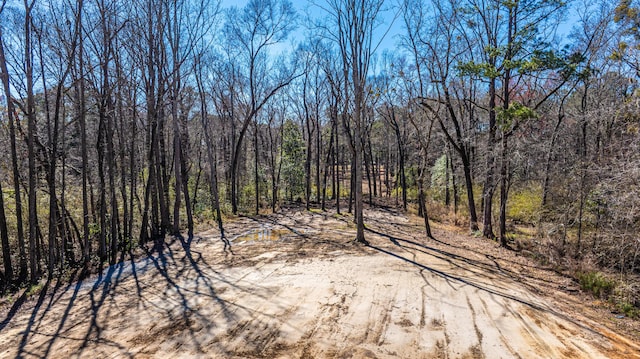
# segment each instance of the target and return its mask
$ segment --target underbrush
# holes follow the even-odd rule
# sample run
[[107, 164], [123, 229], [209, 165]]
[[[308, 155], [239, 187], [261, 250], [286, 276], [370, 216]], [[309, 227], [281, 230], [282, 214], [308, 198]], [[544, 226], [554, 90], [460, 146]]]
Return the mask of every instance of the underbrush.
[[539, 185], [530, 185], [520, 189], [512, 191], [509, 197], [507, 205], [507, 218], [519, 223], [535, 224], [539, 220], [542, 203], [542, 190]]
[[578, 281], [582, 290], [590, 293], [597, 298], [604, 299], [608, 299], [616, 286], [615, 282], [605, 277], [602, 273], [594, 271], [588, 272], [579, 272], [576, 274], [576, 278]]
[[597, 298], [608, 301], [614, 308], [613, 313], [621, 313], [628, 317], [636, 319], [640, 318], [640, 294], [634, 280], [614, 280], [604, 273], [596, 271], [589, 271], [587, 272], [577, 272], [575, 276], [580, 285], [581, 289]]
[[635, 319], [639, 319], [640, 317], [640, 308], [633, 304], [628, 302], [623, 302], [616, 305], [619, 311], [623, 313], [628, 317]]
[[[613, 313], [640, 320], [640, 243], [635, 235], [620, 233], [600, 227], [590, 221], [592, 216], [585, 215], [582, 225], [578, 230], [576, 220], [566, 215], [562, 216], [543, 214], [540, 186], [530, 185], [512, 191], [507, 208], [508, 213], [507, 234], [511, 247], [515, 250], [548, 268], [571, 276], [583, 292], [607, 303]], [[453, 206], [446, 206], [444, 202], [431, 199], [428, 204], [429, 217], [436, 221], [462, 227], [467, 226], [469, 222], [467, 205], [462, 203], [459, 211], [453, 212]], [[496, 227], [497, 228], [497, 213], [495, 213]], [[481, 211], [478, 215], [481, 222]]]
[[459, 204], [457, 210], [455, 210], [453, 204], [447, 205], [441, 201], [432, 201], [428, 200], [427, 206], [428, 214], [430, 219], [441, 223], [451, 224], [457, 226], [468, 226], [469, 222], [469, 213], [466, 205]]
[[537, 234], [534, 240], [535, 244], [531, 250], [538, 253], [551, 265], [565, 272], [574, 273], [573, 277], [579, 283], [582, 290], [593, 295], [597, 298], [607, 300], [621, 312], [627, 316], [636, 318], [640, 317], [640, 277], [638, 258], [640, 246], [631, 236], [616, 236], [610, 233], [598, 232], [593, 228], [588, 227], [584, 229], [580, 238], [576, 229], [563, 224], [542, 223], [538, 226]]

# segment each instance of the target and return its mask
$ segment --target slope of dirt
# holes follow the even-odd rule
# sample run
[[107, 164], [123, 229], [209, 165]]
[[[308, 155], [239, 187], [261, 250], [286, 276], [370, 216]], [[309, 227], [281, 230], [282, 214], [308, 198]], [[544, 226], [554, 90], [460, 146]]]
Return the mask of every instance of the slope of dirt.
[[189, 357], [242, 358], [640, 358], [640, 347], [583, 315], [584, 305], [575, 297], [554, 289], [571, 285], [570, 280], [541, 270], [522, 258], [505, 251], [504, 258], [494, 244], [436, 229], [436, 240], [425, 239], [416, 220], [391, 211], [371, 210], [366, 211], [368, 247], [353, 245], [354, 228], [349, 218], [329, 213], [287, 211], [283, 214], [254, 218], [241, 218], [227, 226], [234, 253], [224, 252], [216, 231], [205, 232], [191, 241], [177, 239], [165, 246], [150, 248], [148, 257], [136, 261], [132, 260], [108, 268], [98, 277], [65, 287], [52, 287], [30, 302], [0, 309], [0, 357], [39, 357], [62, 358], [86, 357], [185, 358]]

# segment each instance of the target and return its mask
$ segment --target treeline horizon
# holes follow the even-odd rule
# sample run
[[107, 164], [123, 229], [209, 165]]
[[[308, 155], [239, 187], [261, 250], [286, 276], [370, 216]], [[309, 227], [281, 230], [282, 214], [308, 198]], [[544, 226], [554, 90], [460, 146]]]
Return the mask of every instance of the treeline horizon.
[[[513, 249], [516, 225], [531, 226], [548, 262], [562, 262], [565, 258], [634, 274], [640, 263], [640, 116], [637, 90], [640, 73], [640, 8], [635, 1], [473, 0], [330, 0], [309, 2], [319, 15], [313, 19], [297, 13], [289, 0], [251, 0], [243, 7], [222, 8], [217, 0], [42, 0], [2, 1], [0, 11], [0, 72], [2, 83], [0, 147], [6, 155], [0, 161], [0, 238], [2, 246], [1, 289], [13, 288], [73, 269], [118, 262], [131, 248], [185, 233], [192, 239], [197, 224], [215, 220], [227, 249], [223, 220], [229, 215], [277, 212], [285, 202], [300, 202], [307, 207], [351, 212], [357, 225], [356, 242], [365, 244], [363, 207], [394, 199], [405, 211], [415, 207], [424, 220], [426, 236], [431, 237], [430, 214], [440, 221], [454, 216], [479, 235]], [[375, 52], [384, 14], [394, 13], [404, 28], [395, 51]], [[277, 52], [295, 30], [306, 34], [291, 51]], [[569, 16], [577, 19], [568, 35], [558, 30]]]

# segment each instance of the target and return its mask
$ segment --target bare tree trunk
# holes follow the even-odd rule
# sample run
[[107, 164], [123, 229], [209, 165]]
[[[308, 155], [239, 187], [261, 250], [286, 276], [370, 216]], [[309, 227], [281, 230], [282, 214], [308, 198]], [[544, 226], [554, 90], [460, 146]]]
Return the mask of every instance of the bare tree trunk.
[[305, 115], [306, 139], [306, 143], [305, 172], [305, 205], [307, 212], [310, 208], [311, 192], [311, 175], [312, 150], [313, 142], [313, 132], [311, 124], [311, 118], [307, 104], [306, 97], [306, 88], [307, 84], [305, 79], [303, 94], [303, 99]]
[[386, 196], [389, 197], [391, 196], [390, 174], [391, 168], [391, 149], [390, 140], [387, 144], [387, 149], [385, 159], [384, 173], [385, 181]]
[[[156, 123], [151, 104], [152, 100], [149, 99], [149, 92], [147, 92], [147, 105], [149, 109], [147, 116], [147, 120], [149, 121], [147, 137], [148, 153], [148, 175], [144, 192], [144, 203], [141, 223], [140, 244], [144, 244], [157, 235], [158, 222], [157, 217], [157, 187], [155, 184], [157, 177], [155, 173], [155, 147], [154, 143], [156, 138]], [[153, 91], [151, 88], [146, 91]]]
[[182, 151], [180, 143], [180, 132], [177, 115], [177, 100], [175, 97], [172, 101], [172, 112], [174, 132], [173, 134], [174, 154], [174, 167], [175, 179], [174, 190], [175, 194], [173, 214], [173, 225], [172, 234], [177, 236], [180, 235], [180, 217], [182, 177], [181, 165], [182, 159]]
[[[192, 208], [191, 198], [189, 194], [189, 176], [187, 164], [187, 158], [182, 154], [180, 155], [184, 158], [182, 159], [180, 168], [181, 172], [182, 184], [182, 189], [184, 193], [185, 204], [185, 208], [187, 216], [187, 230], [188, 238], [191, 239], [194, 237], [194, 224]], [[180, 147], [185, 148], [186, 144]], [[186, 138], [184, 141], [185, 142], [189, 141]]]
[[99, 204], [99, 215], [100, 227], [99, 236], [98, 253], [101, 263], [104, 262], [107, 256], [106, 238], [107, 232], [107, 211], [106, 198], [107, 190], [105, 176], [104, 152], [105, 122], [106, 122], [105, 109], [101, 107], [99, 118], [97, 146], [98, 160], [99, 191], [100, 195]]
[[[130, 216], [128, 224], [128, 231], [131, 241], [133, 238], [134, 208], [134, 200], [136, 197], [137, 188], [136, 163], [136, 144], [138, 140], [137, 137], [137, 118], [138, 112], [135, 106], [132, 106], [131, 133], [129, 151], [130, 155], [129, 162], [129, 172], [131, 177], [129, 191], [129, 210]], [[137, 103], [137, 96], [135, 91], [133, 94], [132, 104]], [[138, 205], [139, 210], [141, 210], [140, 202]]]
[[82, 171], [82, 211], [83, 235], [82, 242], [84, 243], [83, 258], [84, 269], [89, 270], [91, 251], [91, 244], [89, 234], [89, 219], [88, 190], [87, 186], [88, 178], [88, 154], [86, 120], [85, 77], [84, 68], [84, 37], [80, 34], [82, 26], [83, 0], [78, 1], [77, 25], [79, 36], [78, 42], [77, 63], [78, 69], [76, 85], [77, 102], [77, 106], [76, 110], [80, 129]]
[[[407, 188], [405, 166], [405, 152], [404, 145], [401, 132], [398, 124], [395, 120], [395, 114], [393, 114], [393, 108], [392, 110], [392, 121], [394, 121], [392, 125], [396, 138], [399, 164], [398, 175], [399, 176], [402, 193], [402, 206], [405, 211], [407, 210]], [[399, 196], [396, 190], [396, 198]]]
[[[158, 191], [159, 198], [160, 218], [161, 223], [160, 230], [160, 236], [156, 239], [163, 240], [167, 230], [171, 229], [169, 190], [170, 179], [167, 161], [165, 130], [166, 119], [163, 107], [160, 107], [158, 113], [158, 130], [156, 154], [156, 163], [158, 167], [156, 171]], [[162, 103], [162, 99], [160, 97], [156, 103]], [[165, 80], [159, 80], [158, 83], [162, 84]], [[164, 93], [164, 90], [159, 91]]]
[[[123, 239], [129, 241], [131, 236], [128, 230], [129, 216], [133, 216], [129, 209], [127, 192], [126, 189], [126, 177], [127, 167], [125, 159], [126, 146], [125, 143], [125, 134], [127, 130], [125, 126], [125, 121], [126, 117], [123, 101], [123, 91], [119, 89], [116, 101], [116, 111], [118, 115], [118, 119], [117, 126], [114, 130], [118, 133], [118, 143], [119, 149], [118, 153], [119, 162], [119, 166], [115, 166], [119, 169], [120, 177], [120, 194], [122, 201], [123, 214], [122, 221], [118, 223], [123, 227], [121, 234]], [[118, 78], [123, 78], [124, 76], [121, 67], [121, 62], [116, 55], [116, 73]], [[134, 152], [130, 151], [130, 156], [134, 156]], [[135, 174], [131, 173], [131, 178], [133, 178]]]
[[[425, 227], [426, 235], [429, 238], [434, 238], [432, 234], [430, 225], [429, 220], [426, 203], [426, 197], [424, 191], [424, 183], [423, 174], [420, 174], [418, 180], [418, 186], [419, 194], [418, 196], [419, 208], [423, 218]], [[425, 170], [423, 169], [420, 171], [422, 172]]]
[[448, 209], [450, 206], [451, 201], [450, 186], [450, 174], [449, 170], [450, 164], [450, 159], [447, 151], [445, 155], [445, 205]]
[[[350, 178], [349, 197], [349, 204], [348, 213], [353, 213], [353, 205], [355, 192], [356, 182], [355, 184], [356, 178], [355, 170], [356, 164], [356, 156], [352, 152], [352, 156], [350, 170], [350, 175], [349, 180]], [[354, 218], [354, 222], [357, 221], [357, 217], [355, 215]]]
[[[326, 192], [328, 184], [327, 178], [329, 173], [329, 167], [333, 168], [332, 160], [333, 156], [333, 150], [334, 130], [334, 126], [332, 125], [330, 130], [330, 134], [329, 145], [326, 155], [326, 159], [323, 174], [322, 188], [321, 207], [322, 211], [326, 211]], [[333, 182], [332, 190], [335, 190], [335, 182]]]
[[[2, 187], [0, 182], [0, 240], [2, 247], [2, 255], [4, 267], [4, 275], [7, 283], [11, 282], [13, 278], [13, 273], [11, 257], [11, 253], [9, 244], [8, 231], [6, 217], [4, 207], [5, 209], [4, 197]], [[2, 286], [0, 281], [0, 291], [2, 291]]]
[[[377, 188], [376, 165], [376, 159], [374, 158], [371, 140], [371, 135], [372, 134], [368, 133], [367, 138], [367, 144], [368, 156], [370, 165], [371, 173], [371, 183], [373, 187], [373, 198], [378, 196]], [[370, 203], [373, 203], [371, 196], [370, 192]], [[370, 190], [371, 192], [371, 187]]]
[[258, 135], [258, 127], [257, 118], [254, 121], [254, 136], [253, 140], [254, 150], [254, 165], [255, 197], [255, 215], [259, 215], [260, 201], [259, 175], [259, 158]]
[[[271, 192], [272, 190], [271, 203], [272, 213], [275, 213], [278, 200], [279, 182], [279, 165], [277, 159], [277, 150], [282, 151], [282, 146], [276, 146], [277, 137], [274, 137], [272, 121], [273, 121], [274, 114], [270, 114], [269, 121], [269, 125], [267, 128], [269, 139], [269, 159], [271, 171], [270, 170], [271, 184]], [[283, 127], [282, 122], [279, 127], [281, 132]]]
[[494, 188], [494, 180], [493, 176], [494, 170], [494, 148], [496, 125], [495, 119], [496, 93], [496, 79], [491, 79], [489, 83], [489, 131], [487, 139], [486, 158], [486, 172], [483, 190], [483, 236], [487, 238], [495, 238], [492, 225], [492, 208]]
[[585, 84], [581, 99], [581, 106], [580, 141], [580, 146], [579, 150], [580, 158], [579, 169], [580, 167], [579, 202], [578, 225], [577, 234], [577, 238], [575, 252], [575, 257], [577, 257], [581, 254], [582, 248], [583, 232], [584, 210], [587, 193], [586, 183], [587, 175], [587, 122], [586, 118], [587, 102], [587, 97], [589, 88], [588, 84]]
[[[226, 245], [230, 245], [225, 236], [222, 216], [220, 206], [219, 194], [218, 189], [217, 166], [217, 160], [214, 154], [214, 150], [213, 146], [212, 141], [209, 134], [205, 134], [206, 138], [207, 150], [208, 158], [210, 165], [210, 189], [213, 199], [213, 209], [216, 214], [216, 218], [221, 235], [221, 239], [225, 242]], [[204, 127], [204, 131], [207, 132], [209, 131], [207, 127]]]
[[231, 171], [230, 175], [231, 179], [231, 197], [232, 213], [237, 215], [238, 211], [238, 207], [237, 200], [238, 202], [237, 185], [237, 180], [238, 182], [237, 175], [238, 167], [239, 155], [237, 154], [240, 146], [233, 145], [234, 149], [235, 147], [233, 158], [231, 164]]
[[543, 182], [542, 191], [542, 206], [543, 208], [547, 205], [549, 192], [550, 174], [551, 166], [551, 162], [555, 145], [558, 130], [564, 116], [565, 115], [559, 115], [558, 120], [554, 129], [546, 156], [545, 161], [545, 166]]
[[35, 282], [40, 274], [38, 270], [38, 248], [37, 244], [38, 238], [37, 209], [37, 194], [36, 190], [37, 180], [37, 176], [35, 164], [36, 109], [33, 87], [33, 54], [31, 32], [32, 10], [35, 4], [35, 0], [30, 1], [24, 0], [25, 12], [25, 68], [27, 99], [27, 104], [28, 132], [27, 136], [28, 158], [28, 188], [29, 224], [29, 248], [30, 278], [31, 282]]
[[212, 199], [213, 208], [220, 232], [221, 238], [225, 245], [225, 249], [230, 245], [225, 236], [222, 216], [220, 206], [220, 202], [218, 186], [217, 167], [217, 159], [215, 155], [215, 150], [213, 141], [210, 134], [209, 117], [208, 113], [206, 97], [202, 81], [202, 69], [200, 59], [196, 62], [198, 75], [196, 78], [200, 100], [201, 119], [202, 131], [204, 132], [205, 142], [209, 164], [210, 172], [209, 178], [210, 182], [210, 191]]
[[370, 156], [369, 156], [365, 146], [363, 146], [363, 159], [365, 170], [365, 172], [367, 179], [368, 190], [369, 204], [373, 203], [372, 183], [371, 166], [372, 168], [371, 161]]
[[335, 189], [334, 193], [336, 202], [336, 212], [340, 215], [340, 183], [341, 179], [340, 175], [339, 150], [339, 136], [337, 114], [334, 119], [333, 124], [335, 127], [336, 134], [335, 139], [334, 163], [335, 181]]
[[[41, 52], [40, 56], [41, 60], [41, 70], [43, 78], [43, 87], [45, 102], [45, 111], [47, 120], [49, 148], [47, 168], [48, 170], [47, 177], [49, 196], [49, 214], [48, 237], [48, 269], [49, 277], [51, 278], [56, 267], [58, 258], [56, 255], [56, 243], [59, 217], [58, 210], [56, 180], [56, 176], [58, 140], [62, 94], [62, 85], [68, 72], [68, 69], [60, 80], [60, 83], [56, 90], [55, 105], [53, 117], [53, 129], [51, 129], [51, 119], [48, 90], [46, 84], [45, 70]], [[40, 50], [43, 45], [40, 44]]]
[[500, 226], [499, 232], [500, 244], [503, 247], [507, 247], [506, 228], [506, 205], [508, 193], [508, 180], [507, 175], [508, 168], [507, 147], [507, 137], [505, 133], [503, 133], [501, 141], [501, 163], [500, 178], [501, 182], [500, 191], [500, 218], [499, 222]]
[[399, 172], [401, 185], [402, 195], [402, 206], [404, 210], [407, 210], [407, 185], [406, 181], [405, 162], [405, 155], [403, 147], [399, 146]]
[[[316, 126], [315, 130], [316, 138], [316, 147], [315, 151], [316, 157], [316, 166], [315, 170], [316, 188], [316, 202], [319, 203], [321, 202], [321, 193], [324, 189], [324, 186], [321, 185], [321, 165], [322, 147], [320, 121], [319, 106], [320, 105], [316, 104], [316, 111], [315, 122], [314, 122]], [[326, 165], [325, 168], [326, 171]]]
[[[500, 243], [502, 247], [507, 247], [506, 228], [506, 204], [508, 197], [508, 177], [509, 158], [507, 155], [509, 130], [502, 127], [501, 144], [500, 195], [500, 202], [499, 231]], [[509, 7], [508, 14], [507, 45], [505, 57], [505, 61], [512, 61], [513, 34], [515, 30], [515, 15], [513, 7]], [[504, 71], [503, 96], [503, 110], [507, 111], [510, 105], [510, 95], [511, 69], [507, 68]]]
[[[356, 237], [355, 241], [364, 244], [368, 244], [364, 237], [363, 198], [362, 183], [363, 179], [362, 166], [362, 159], [363, 155], [362, 140], [358, 122], [360, 119], [356, 118], [355, 140], [354, 165], [354, 172], [355, 174], [353, 182], [355, 189], [355, 206], [356, 232]], [[356, 104], [356, 112], [360, 111], [359, 106]]]
[[[202, 151], [201, 146], [198, 146], [197, 153], [197, 172], [195, 177], [194, 186], [191, 198], [191, 208], [194, 213], [198, 204], [199, 198], [200, 185], [203, 172], [204, 171], [202, 157]], [[198, 137], [194, 142], [198, 144], [202, 143], [202, 138]]]
[[[451, 174], [452, 184], [453, 195], [454, 209], [454, 214], [457, 214], [458, 210], [459, 202], [459, 197], [457, 181], [456, 170], [454, 163], [453, 156], [452, 158], [451, 153], [450, 146], [447, 146], [449, 154], [450, 159], [449, 162]], [[475, 203], [473, 203], [474, 207], [474, 213], [475, 211]]]
[[[119, 223], [120, 221], [117, 197], [117, 191], [115, 182], [115, 178], [117, 171], [115, 164], [115, 156], [113, 135], [114, 133], [114, 123], [113, 116], [108, 116], [107, 121], [106, 137], [107, 143], [107, 162], [109, 170], [109, 190], [111, 210], [110, 217], [110, 247], [110, 264], [115, 264], [116, 262], [118, 249], [121, 238], [119, 231]], [[113, 108], [113, 104], [110, 100], [110, 112], [114, 113]]]
[[[7, 103], [7, 114], [9, 129], [13, 182], [13, 186], [15, 199], [16, 221], [19, 258], [19, 267], [18, 282], [23, 282], [26, 278], [28, 274], [22, 214], [23, 210], [22, 205], [22, 196], [20, 187], [20, 183], [16, 142], [15, 120], [16, 113], [10, 90], [9, 76], [4, 49], [4, 41], [1, 27], [0, 30], [0, 77], [2, 81], [5, 96]], [[9, 278], [9, 274], [5, 273]]]
[[355, 241], [364, 244], [368, 244], [364, 237], [363, 198], [362, 184], [363, 180], [363, 159], [364, 155], [362, 129], [363, 131], [364, 91], [364, 76], [361, 77], [363, 69], [359, 66], [362, 59], [353, 59], [352, 64], [352, 68], [354, 87], [355, 106], [354, 113], [354, 139], [353, 168], [354, 178], [352, 183], [355, 188], [355, 208], [356, 236]]
[[563, 97], [558, 109], [557, 117], [557, 121], [552, 134], [549, 146], [547, 152], [545, 162], [544, 176], [543, 183], [542, 206], [543, 208], [547, 205], [549, 192], [550, 172], [551, 168], [551, 164], [553, 153], [558, 135], [559, 129], [563, 121], [565, 116], [564, 109], [564, 102], [572, 91], [568, 91], [566, 95]]

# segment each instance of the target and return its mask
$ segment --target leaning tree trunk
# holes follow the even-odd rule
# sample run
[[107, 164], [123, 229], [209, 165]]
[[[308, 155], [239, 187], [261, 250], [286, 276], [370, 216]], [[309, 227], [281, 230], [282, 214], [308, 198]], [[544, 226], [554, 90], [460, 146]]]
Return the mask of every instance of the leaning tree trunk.
[[[419, 208], [423, 218], [425, 227], [426, 235], [429, 238], [434, 238], [432, 234], [429, 219], [426, 203], [426, 198], [424, 190], [424, 184], [423, 173], [421, 173], [418, 179], [418, 188], [419, 192], [418, 196]], [[420, 172], [424, 172], [423, 168]]]

